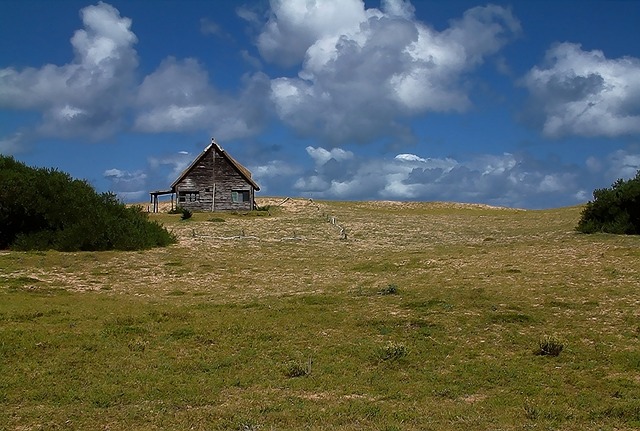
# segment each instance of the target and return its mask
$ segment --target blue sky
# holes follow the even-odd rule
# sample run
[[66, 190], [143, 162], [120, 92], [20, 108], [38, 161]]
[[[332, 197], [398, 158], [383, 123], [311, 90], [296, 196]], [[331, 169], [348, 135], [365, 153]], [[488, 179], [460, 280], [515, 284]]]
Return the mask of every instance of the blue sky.
[[407, 200], [468, 202], [526, 208], [547, 208], [586, 203], [595, 188], [608, 186], [618, 178], [632, 178], [640, 166], [640, 1], [465, 1], [341, 0], [171, 1], [113, 0], [108, 2], [0, 0], [0, 152], [34, 166], [53, 167], [87, 180], [100, 191], [112, 191], [128, 202], [146, 202], [149, 191], [167, 188], [185, 166], [215, 137], [218, 143], [250, 170], [262, 189], [259, 196], [292, 196], [347, 200]]

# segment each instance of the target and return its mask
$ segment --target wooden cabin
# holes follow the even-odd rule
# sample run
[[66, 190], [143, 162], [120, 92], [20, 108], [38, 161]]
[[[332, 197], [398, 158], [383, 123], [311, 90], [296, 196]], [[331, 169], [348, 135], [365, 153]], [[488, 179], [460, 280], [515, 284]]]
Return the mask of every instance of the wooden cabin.
[[171, 190], [151, 192], [152, 212], [158, 212], [158, 195], [172, 194], [172, 208], [174, 196], [177, 208], [178, 207], [200, 212], [215, 211], [241, 211], [255, 209], [255, 192], [260, 189], [256, 182], [252, 180], [250, 171], [243, 166], [232, 157], [212, 139], [211, 143], [180, 175], [171, 185]]

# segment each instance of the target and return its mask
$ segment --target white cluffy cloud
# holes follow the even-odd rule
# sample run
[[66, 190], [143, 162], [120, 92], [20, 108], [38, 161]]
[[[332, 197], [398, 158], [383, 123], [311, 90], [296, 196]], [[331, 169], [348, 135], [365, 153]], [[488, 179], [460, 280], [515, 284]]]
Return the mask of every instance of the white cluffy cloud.
[[103, 177], [108, 183], [108, 189], [116, 193], [118, 197], [126, 201], [140, 201], [144, 198], [147, 198], [150, 190], [160, 189], [164, 189], [176, 179], [189, 164], [195, 156], [186, 151], [180, 151], [176, 153], [166, 154], [159, 156], [152, 156], [147, 159], [147, 165], [144, 169], [140, 169], [133, 171], [117, 168], [106, 169], [103, 173]]
[[24, 150], [23, 139], [23, 133], [17, 132], [10, 136], [0, 140], [0, 154], [13, 155], [21, 152]]
[[[271, 0], [267, 22], [263, 23], [256, 41], [262, 60], [282, 65], [299, 67], [298, 76], [268, 76], [261, 72], [243, 75], [238, 90], [228, 93], [216, 89], [209, 81], [209, 70], [198, 60], [167, 57], [155, 71], [138, 81], [137, 37], [131, 29], [133, 22], [104, 1], [81, 9], [82, 28], [76, 31], [70, 41], [76, 55], [70, 63], [19, 70], [11, 67], [0, 69], [0, 108], [35, 111], [41, 114], [39, 125], [28, 131], [29, 136], [105, 138], [127, 128], [146, 133], [206, 131], [222, 141], [255, 136], [274, 115], [299, 134], [327, 140], [334, 145], [350, 142], [363, 142], [390, 136], [412, 139], [408, 123], [410, 116], [432, 111], [462, 111], [469, 106], [467, 74], [500, 49], [520, 31], [519, 23], [509, 10], [498, 6], [471, 8], [458, 20], [451, 21], [449, 28], [439, 31], [416, 19], [414, 6], [407, 0], [383, 0], [380, 8], [366, 8], [363, 0]], [[245, 8], [237, 12], [250, 22], [259, 25], [259, 16]], [[214, 22], [204, 20], [203, 32], [219, 34], [222, 30]], [[244, 58], [259, 67], [261, 63], [245, 50]], [[4, 147], [24, 145], [4, 137]]]
[[134, 126], [139, 131], [154, 133], [167, 132], [182, 132], [201, 129], [209, 131], [219, 139], [224, 140], [245, 137], [256, 133], [264, 121], [265, 117], [264, 101], [268, 100], [269, 82], [267, 77], [260, 73], [245, 77], [243, 93], [234, 96], [222, 94], [209, 84], [208, 73], [196, 59], [177, 60], [172, 57], [165, 59], [157, 70], [146, 77], [139, 88], [136, 103], [139, 109]]
[[261, 55], [265, 60], [285, 66], [292, 66], [301, 62], [304, 58], [309, 48], [320, 40], [337, 35], [357, 32], [359, 24], [367, 19], [363, 2], [359, 0], [315, 0], [307, 1], [285, 0], [271, 0], [270, 5], [270, 17], [258, 38], [257, 45]]
[[306, 151], [309, 155], [314, 160], [316, 165], [323, 165], [332, 159], [339, 161], [346, 160], [353, 158], [354, 154], [352, 152], [343, 150], [339, 148], [335, 148], [328, 150], [321, 147], [317, 147], [307, 146]]
[[551, 137], [556, 137], [569, 135], [614, 137], [626, 134], [640, 133], [640, 59], [631, 57], [607, 59], [601, 50], [584, 51], [579, 44], [562, 43], [547, 51], [544, 65], [533, 67], [522, 80], [522, 84], [528, 89], [531, 95], [534, 113], [540, 118], [541, 127], [544, 134]]
[[114, 168], [108, 169], [103, 172], [103, 177], [109, 181], [109, 190], [114, 191], [119, 198], [125, 201], [134, 201], [139, 200], [145, 196], [148, 192], [146, 189], [147, 174], [141, 171], [137, 171], [131, 172]]
[[[399, 154], [392, 158], [368, 158], [355, 155], [343, 158], [328, 157], [318, 158], [317, 154], [330, 151], [322, 148], [308, 148], [307, 152], [314, 162], [314, 169], [305, 173], [301, 176], [292, 174], [289, 180], [297, 191], [305, 196], [334, 199], [375, 199], [471, 202], [478, 202], [504, 206], [541, 208], [579, 203], [585, 200], [592, 185], [597, 185], [599, 180], [589, 171], [588, 162], [583, 166], [555, 163], [542, 163], [530, 155], [506, 153], [499, 155], [479, 155], [467, 160], [458, 160], [451, 158], [431, 158], [409, 153]], [[625, 152], [611, 155], [605, 162], [610, 169], [635, 163], [637, 155]], [[333, 148], [334, 154], [350, 153], [341, 149]]]
[[280, 119], [303, 135], [323, 136], [335, 143], [350, 141], [364, 141], [382, 135], [403, 131], [402, 118], [430, 111], [461, 111], [469, 107], [468, 89], [464, 82], [465, 75], [484, 61], [486, 57], [496, 53], [520, 31], [520, 24], [508, 9], [493, 5], [469, 9], [462, 18], [451, 22], [450, 27], [440, 32], [415, 19], [413, 6], [408, 1], [394, 0], [383, 1], [381, 9], [366, 9], [362, 0], [301, 1], [271, 1], [272, 14], [258, 38], [258, 47], [265, 60], [289, 66], [301, 64], [297, 77], [278, 77], [271, 81], [271, 97]]
[[[27, 68], [20, 70], [11, 67], [0, 69], [0, 108], [39, 111], [42, 117], [38, 127], [23, 133], [18, 143], [13, 135], [2, 140], [5, 151], [18, 152], [25, 142], [37, 136], [56, 137], [87, 137], [97, 140], [105, 138], [130, 127], [132, 120], [134, 130], [148, 133], [179, 132], [204, 130], [223, 140], [245, 137], [257, 133], [269, 114], [265, 104], [269, 101], [270, 81], [264, 74], [258, 73], [242, 77], [241, 89], [238, 94], [222, 94], [209, 83], [207, 70], [195, 59], [178, 60], [170, 56], [162, 62], [156, 71], [145, 77], [141, 83], [136, 80], [138, 57], [134, 47], [138, 39], [131, 29], [132, 22], [129, 18], [121, 17], [119, 11], [107, 3], [100, 2], [96, 5], [86, 7], [80, 10], [83, 28], [76, 31], [70, 41], [75, 53], [74, 60], [61, 66], [48, 64], [40, 68]], [[213, 31], [210, 24], [207, 31]]]
[[76, 31], [71, 39], [75, 57], [71, 63], [61, 66], [49, 64], [38, 69], [29, 68], [19, 71], [13, 68], [0, 69], [0, 106], [16, 109], [34, 109], [42, 112], [42, 121], [38, 132], [51, 136], [76, 136], [80, 135], [101, 138], [112, 133], [119, 127], [122, 115], [129, 101], [129, 94], [133, 84], [133, 74], [138, 64], [136, 51], [132, 47], [138, 41], [131, 29], [131, 20], [120, 16], [119, 12], [110, 5], [101, 2], [94, 6], [89, 6], [80, 10], [84, 29]]

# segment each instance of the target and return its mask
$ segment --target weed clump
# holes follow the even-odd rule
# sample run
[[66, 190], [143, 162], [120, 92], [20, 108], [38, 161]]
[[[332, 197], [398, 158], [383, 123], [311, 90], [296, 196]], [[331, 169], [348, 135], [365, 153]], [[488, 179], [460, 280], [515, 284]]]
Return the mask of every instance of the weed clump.
[[252, 421], [244, 421], [239, 424], [238, 428], [238, 431], [257, 431], [261, 429], [261, 427], [259, 424], [255, 423]]
[[390, 342], [385, 346], [381, 348], [378, 352], [378, 357], [381, 361], [388, 362], [393, 362], [405, 357], [408, 355], [408, 350], [406, 346], [402, 343]]
[[557, 338], [553, 336], [546, 335], [539, 340], [538, 347], [535, 351], [535, 355], [546, 356], [559, 356], [564, 348], [564, 344]]
[[285, 376], [290, 378], [305, 377], [311, 375], [312, 363], [312, 359], [308, 358], [306, 362], [297, 361], [293, 361], [289, 362], [286, 366], [285, 372]]
[[393, 295], [398, 293], [398, 289], [397, 285], [393, 284], [390, 284], [380, 290], [379, 293], [379, 294], [384, 295]]
[[193, 215], [193, 212], [190, 210], [186, 208], [182, 208], [181, 211], [181, 218], [182, 220], [186, 220], [190, 219]]

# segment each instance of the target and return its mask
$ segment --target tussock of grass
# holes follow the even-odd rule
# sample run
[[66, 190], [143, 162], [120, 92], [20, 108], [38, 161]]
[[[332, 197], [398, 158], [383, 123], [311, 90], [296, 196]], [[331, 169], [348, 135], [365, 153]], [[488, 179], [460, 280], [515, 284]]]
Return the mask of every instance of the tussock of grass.
[[381, 361], [387, 361], [391, 362], [399, 360], [407, 356], [409, 351], [407, 347], [404, 344], [395, 342], [390, 342], [386, 345], [378, 349], [377, 356]]
[[539, 340], [538, 347], [535, 352], [537, 355], [544, 356], [559, 356], [564, 348], [564, 343], [554, 336], [546, 335]]
[[312, 359], [308, 358], [305, 362], [297, 361], [291, 361], [286, 365], [285, 372], [285, 376], [291, 378], [301, 377], [305, 377], [310, 375], [312, 370]]
[[397, 285], [393, 284], [389, 284], [382, 289], [378, 292], [382, 295], [394, 295], [398, 293], [398, 289]]

